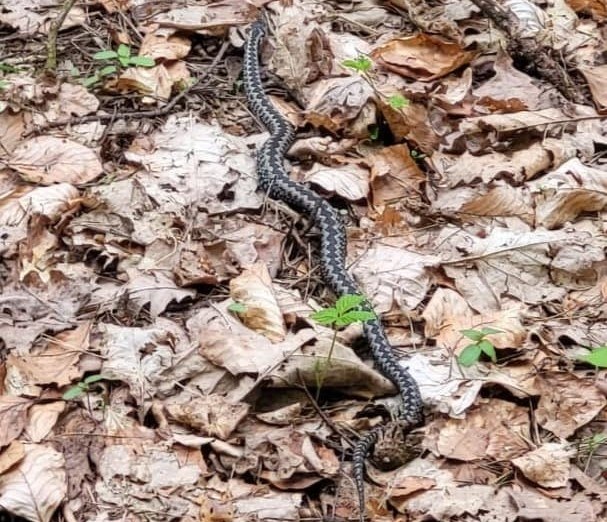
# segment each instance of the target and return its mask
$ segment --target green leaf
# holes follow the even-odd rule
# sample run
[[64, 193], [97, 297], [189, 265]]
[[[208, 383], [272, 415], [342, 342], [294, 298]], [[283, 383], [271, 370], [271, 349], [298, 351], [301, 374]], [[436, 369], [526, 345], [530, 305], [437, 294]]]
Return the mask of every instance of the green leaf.
[[489, 341], [485, 339], [484, 339], [480, 341], [479, 341], [478, 345], [483, 353], [490, 357], [493, 362], [497, 362], [496, 354], [494, 345]]
[[93, 55], [93, 59], [96, 60], [107, 60], [114, 59], [118, 57], [118, 53], [112, 50], [104, 50], [98, 52]]
[[123, 68], [127, 68], [129, 66], [130, 62], [130, 58], [124, 57], [120, 57], [119, 55], [118, 59], [120, 63], [120, 64]]
[[471, 366], [476, 363], [479, 359], [481, 352], [481, 347], [476, 343], [466, 346], [463, 350], [458, 357], [458, 361], [461, 365], [466, 367]]
[[310, 316], [313, 320], [322, 325], [330, 325], [334, 323], [338, 318], [338, 311], [334, 308], [323, 309], [318, 311], [314, 313]]
[[483, 336], [494, 334], [503, 333], [503, 331], [489, 327], [485, 327], [481, 329], [481, 332]]
[[335, 308], [340, 316], [349, 311], [357, 307], [367, 299], [362, 295], [352, 294], [348, 294], [341, 297], [337, 300], [335, 304]]
[[481, 340], [484, 336], [482, 332], [477, 330], [471, 329], [467, 329], [465, 330], [461, 330], [460, 333], [470, 340], [477, 342]]
[[388, 102], [389, 104], [392, 108], [397, 110], [408, 106], [409, 104], [410, 103], [408, 99], [403, 96], [399, 94], [394, 94], [396, 95], [393, 95], [388, 98]]
[[606, 368], [607, 366], [607, 346], [602, 346], [592, 350], [590, 354], [580, 357], [580, 361], [581, 360], [590, 364], [597, 367]]
[[146, 56], [134, 56], [129, 59], [129, 64], [132, 65], [142, 67], [154, 67], [155, 65], [155, 61], [152, 57]]
[[112, 65], [109, 65], [104, 67], [99, 70], [98, 75], [100, 77], [104, 77], [115, 73], [119, 70], [116, 66]]
[[98, 382], [105, 379], [106, 377], [101, 374], [97, 374], [86, 377], [83, 382], [88, 385], [88, 384], [92, 384], [96, 382]]
[[131, 54], [131, 50], [129, 46], [125, 44], [120, 44], [117, 50], [117, 56], [120, 58], [130, 58]]
[[63, 393], [62, 398], [65, 400], [70, 400], [74, 399], [78, 397], [84, 393], [84, 389], [82, 383], [79, 383], [79, 384], [70, 388], [65, 392]]
[[335, 322], [336, 326], [344, 326], [358, 322], [362, 322], [374, 319], [376, 318], [375, 314], [369, 311], [363, 310], [351, 310], [337, 318]]
[[364, 73], [368, 72], [371, 68], [373, 64], [371, 60], [365, 56], [361, 55], [354, 59], [347, 59], [342, 62], [343, 66], [354, 70], [358, 72]]
[[84, 87], [90, 87], [94, 85], [100, 81], [100, 77], [96, 74], [88, 77], [84, 79], [81, 82]]
[[379, 126], [375, 125], [371, 125], [369, 128], [369, 135], [370, 139], [374, 141], [378, 139], [379, 135]]
[[246, 312], [247, 308], [243, 303], [235, 302], [233, 303], [232, 303], [227, 307], [228, 311], [235, 313], [242, 313]]

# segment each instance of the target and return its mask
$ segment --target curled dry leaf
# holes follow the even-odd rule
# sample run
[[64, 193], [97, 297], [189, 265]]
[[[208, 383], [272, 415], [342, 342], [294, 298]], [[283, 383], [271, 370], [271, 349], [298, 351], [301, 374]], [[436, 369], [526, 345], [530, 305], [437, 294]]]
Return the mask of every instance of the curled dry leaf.
[[569, 480], [571, 464], [570, 460], [575, 453], [568, 445], [560, 443], [545, 443], [540, 447], [521, 456], [512, 460], [512, 463], [530, 480], [543, 487], [550, 488], [558, 488], [567, 486]]
[[596, 417], [607, 404], [605, 397], [597, 388], [592, 379], [581, 379], [572, 374], [551, 372], [543, 373], [538, 377], [541, 390], [540, 400], [536, 412], [536, 419], [541, 426], [564, 439], [568, 438], [580, 427], [586, 424]]
[[572, 158], [552, 172], [529, 184], [531, 190], [534, 196], [536, 211], [536, 223], [550, 229], [554, 229], [575, 218], [582, 213], [600, 211], [607, 206], [607, 178], [604, 170], [593, 168], [585, 165], [577, 158]]
[[0, 424], [0, 447], [4, 447], [19, 436], [25, 427], [27, 422], [28, 411], [34, 402], [30, 399], [5, 394], [0, 396], [0, 417], [3, 421]]
[[242, 403], [231, 403], [219, 394], [211, 394], [202, 398], [192, 397], [186, 402], [166, 405], [167, 412], [171, 418], [203, 435], [216, 436], [223, 440], [227, 440], [241, 422], [245, 419], [249, 411], [249, 405]]
[[49, 522], [55, 510], [63, 500], [67, 489], [64, 455], [51, 448], [43, 445], [28, 444], [24, 446], [25, 455], [15, 468], [0, 476], [0, 505], [14, 515], [20, 516], [32, 522]]
[[52, 136], [39, 136], [21, 143], [13, 152], [8, 162], [9, 166], [21, 174], [27, 181], [43, 184], [61, 183], [82, 184], [92, 181], [104, 171], [95, 151], [74, 141], [59, 138]]
[[191, 290], [178, 288], [172, 278], [167, 275], [164, 271], [154, 270], [144, 274], [134, 270], [130, 273], [131, 281], [119, 289], [116, 296], [116, 300], [125, 299], [134, 309], [134, 313], [138, 314], [144, 306], [149, 305], [149, 311], [151, 316], [155, 318], [163, 312], [172, 301], [180, 302], [195, 295], [195, 291]]
[[311, 169], [305, 174], [305, 180], [321, 187], [326, 191], [330, 193], [334, 193], [349, 201], [358, 201], [367, 198], [369, 191], [369, 172], [365, 169], [353, 163], [346, 165], [335, 167], [330, 167], [315, 163]]
[[232, 27], [249, 23], [255, 20], [257, 15], [257, 8], [251, 3], [238, 0], [224, 0], [203, 5], [194, 5], [185, 7], [177, 6], [173, 9], [163, 10], [149, 18], [149, 21], [157, 23], [161, 26], [171, 27], [180, 31], [194, 31], [199, 34], [215, 36], [223, 36]]
[[25, 447], [23, 443], [18, 440], [13, 440], [9, 445], [0, 452], [0, 476], [4, 475], [3, 474], [17, 463], [22, 460], [25, 455]]
[[158, 100], [165, 101], [170, 97], [173, 82], [165, 66], [161, 64], [154, 67], [131, 67], [122, 72], [118, 78], [109, 80], [104, 83], [104, 88], [112, 92], [122, 93], [135, 92], [145, 95], [141, 100], [148, 104], [157, 103]]
[[383, 205], [397, 202], [402, 199], [408, 200], [420, 195], [421, 184], [425, 182], [426, 178], [411, 156], [409, 148], [404, 143], [391, 146], [383, 147], [366, 158], [366, 162], [371, 166], [371, 173], [372, 199], [374, 205]]
[[528, 451], [527, 441], [530, 436], [530, 427], [527, 409], [505, 401], [493, 399], [482, 403], [466, 412], [466, 418], [462, 420], [458, 419], [442, 419], [432, 422], [427, 429], [427, 434], [424, 445], [438, 455], [449, 458], [464, 461], [480, 460], [488, 456], [499, 461], [511, 459]]
[[22, 368], [22, 373], [31, 384], [46, 384], [55, 383], [60, 387], [66, 385], [80, 377], [82, 373], [78, 365], [81, 354], [88, 348], [90, 328], [90, 323], [81, 323], [76, 329], [59, 333], [54, 338], [50, 340], [46, 348], [35, 354], [26, 355], [21, 357], [13, 356], [11, 364], [16, 364]]
[[353, 268], [354, 274], [373, 303], [377, 312], [387, 312], [395, 305], [402, 309], [414, 309], [424, 299], [431, 283], [430, 273], [427, 269], [435, 265], [439, 259], [434, 256], [419, 254], [406, 248], [375, 243], [370, 247], [365, 242], [363, 251]]
[[607, 65], [599, 65], [594, 67], [586, 66], [580, 67], [579, 69], [586, 79], [597, 108], [601, 112], [607, 111]]
[[272, 288], [272, 279], [264, 262], [258, 262], [230, 281], [230, 294], [233, 299], [244, 306], [244, 310], [238, 313], [245, 325], [268, 338], [273, 342], [278, 342], [285, 339], [286, 331], [281, 311]]
[[141, 44], [139, 52], [139, 56], [148, 56], [154, 59], [171, 60], [178, 60], [184, 58], [189, 54], [191, 47], [191, 40], [177, 34], [175, 29], [171, 28], [159, 28], [146, 34]]
[[372, 57], [389, 70], [406, 77], [417, 80], [430, 81], [444, 76], [472, 60], [475, 54], [464, 50], [459, 44], [451, 43], [434, 36], [422, 33], [411, 37], [394, 39], [375, 49], [372, 53]]
[[[373, 96], [373, 92], [369, 84], [359, 76], [350, 76], [317, 81], [312, 87], [308, 95], [309, 101], [305, 116], [307, 122], [317, 127], [322, 127], [332, 132], [344, 131], [352, 133], [349, 124], [357, 118], [362, 109]], [[366, 134], [362, 137], [368, 137], [368, 130], [364, 129]]]

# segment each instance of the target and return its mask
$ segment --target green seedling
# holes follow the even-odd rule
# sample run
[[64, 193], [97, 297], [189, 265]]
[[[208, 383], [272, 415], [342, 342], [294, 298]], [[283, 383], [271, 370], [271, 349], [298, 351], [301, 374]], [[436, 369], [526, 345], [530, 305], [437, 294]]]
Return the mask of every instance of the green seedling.
[[580, 464], [584, 461], [584, 472], [586, 472], [590, 464], [592, 458], [602, 445], [607, 444], [607, 434], [603, 433], [597, 433], [586, 437], [585, 437], [578, 441], [577, 448], [577, 459]]
[[235, 302], [228, 305], [227, 310], [231, 312], [237, 314], [246, 312], [247, 308], [246, 307], [243, 303], [237, 302]]
[[408, 99], [403, 96], [399, 94], [395, 94], [388, 97], [388, 103], [393, 109], [398, 110], [408, 106], [410, 103]]
[[465, 347], [459, 355], [457, 359], [460, 364], [465, 367], [469, 367], [478, 362], [483, 353], [489, 357], [494, 364], [497, 360], [494, 344], [485, 337], [492, 334], [502, 333], [502, 331], [487, 327], [480, 330], [470, 329], [460, 331], [466, 337], [474, 342]]
[[350, 69], [363, 74], [368, 73], [372, 69], [373, 63], [369, 58], [363, 55], [359, 55], [356, 59], [347, 59], [342, 62], [343, 66]]
[[337, 300], [334, 306], [322, 309], [311, 315], [311, 319], [322, 325], [333, 327], [334, 331], [328, 355], [323, 365], [318, 367], [316, 382], [317, 386], [317, 397], [320, 392], [325, 376], [326, 371], [330, 363], [332, 355], [336, 342], [338, 329], [345, 326], [359, 322], [364, 322], [370, 320], [375, 319], [376, 315], [371, 311], [362, 309], [361, 306], [367, 299], [361, 295], [349, 294], [341, 297]]
[[65, 400], [73, 400], [79, 397], [83, 394], [90, 392], [93, 384], [102, 380], [106, 378], [106, 377], [100, 374], [96, 374], [87, 377], [75, 385], [69, 388], [61, 397]]
[[592, 349], [589, 354], [585, 355], [579, 357], [579, 360], [600, 368], [607, 368], [607, 345], [603, 345]]
[[85, 87], [89, 87], [98, 83], [104, 78], [110, 75], [117, 73], [121, 70], [130, 67], [151, 67], [155, 66], [155, 61], [152, 57], [146, 56], [133, 56], [129, 45], [124, 44], [120, 44], [117, 50], [106, 49], [98, 52], [93, 55], [93, 59], [97, 61], [105, 61], [110, 63], [96, 71], [94, 74], [84, 79], [82, 83]]

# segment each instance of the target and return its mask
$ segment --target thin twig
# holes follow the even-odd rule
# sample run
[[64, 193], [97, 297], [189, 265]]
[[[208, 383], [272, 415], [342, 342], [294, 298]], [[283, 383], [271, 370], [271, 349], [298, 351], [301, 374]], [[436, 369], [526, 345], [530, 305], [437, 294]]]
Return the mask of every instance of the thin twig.
[[53, 22], [51, 25], [48, 36], [47, 49], [47, 58], [45, 68], [46, 71], [54, 73], [57, 68], [57, 41], [58, 33], [66, 18], [69, 12], [75, 4], [75, 0], [66, 0], [58, 17]]

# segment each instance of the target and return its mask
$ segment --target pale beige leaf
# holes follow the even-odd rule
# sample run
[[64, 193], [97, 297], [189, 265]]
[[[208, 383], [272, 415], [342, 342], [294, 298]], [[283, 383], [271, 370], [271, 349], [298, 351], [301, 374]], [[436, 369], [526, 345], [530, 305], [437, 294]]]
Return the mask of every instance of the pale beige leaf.
[[25, 457], [15, 468], [0, 476], [0, 505], [15, 515], [23, 517], [32, 522], [49, 522], [59, 504], [63, 501], [67, 491], [67, 479], [65, 469], [65, 461], [62, 454], [49, 447], [41, 445], [24, 445], [25, 451]]
[[167, 402], [165, 406], [170, 417], [181, 424], [186, 426], [203, 435], [214, 436], [218, 437], [222, 440], [227, 440], [249, 413], [250, 406], [244, 403], [233, 403], [218, 394], [211, 394], [203, 398], [189, 397], [185, 402], [179, 396], [174, 400]]
[[28, 181], [41, 184], [64, 183], [79, 184], [90, 182], [102, 173], [103, 169], [96, 153], [91, 149], [71, 140], [58, 138], [51, 136], [39, 136], [28, 140], [20, 144], [13, 152], [8, 162], [9, 166], [17, 171]]
[[180, 289], [175, 283], [164, 271], [158, 270], [152, 270], [147, 273], [139, 273], [138, 271], [130, 270], [131, 280], [126, 285], [118, 290], [116, 299], [125, 298], [134, 309], [135, 313], [139, 313], [144, 306], [149, 305], [149, 313], [154, 318], [161, 314], [172, 301], [180, 302], [188, 298], [193, 297], [195, 291], [187, 289]]
[[572, 158], [552, 172], [529, 184], [530, 189], [534, 194], [536, 210], [536, 222], [550, 229], [556, 228], [568, 221], [574, 220], [578, 215], [588, 212], [600, 211], [607, 206], [607, 174], [605, 170], [590, 167], [583, 164], [576, 158]]
[[41, 442], [53, 430], [58, 419], [65, 409], [66, 403], [62, 401], [58, 401], [46, 404], [37, 404], [32, 407], [29, 412], [29, 421], [25, 431], [30, 441], [37, 442]]
[[439, 419], [428, 426], [428, 435], [425, 440], [425, 444], [436, 453], [442, 456], [463, 461], [471, 461], [483, 459], [488, 455], [499, 461], [507, 460], [524, 453], [528, 450], [527, 441], [530, 435], [530, 427], [528, 414], [526, 409], [509, 402], [494, 399], [486, 401], [466, 412], [466, 418], [462, 420], [456, 419]]
[[123, 71], [117, 79], [113, 79], [105, 82], [104, 88], [114, 92], [136, 92], [145, 95], [141, 100], [148, 104], [154, 104], [159, 101], [166, 101], [170, 96], [173, 83], [171, 78], [165, 66], [161, 64], [154, 67], [130, 67]]
[[584, 66], [579, 68], [580, 72], [583, 74], [587, 81], [595, 103], [597, 107], [597, 109], [602, 111], [607, 108], [607, 65], [600, 65], [596, 66]]
[[305, 180], [321, 187], [327, 192], [336, 194], [349, 201], [355, 201], [364, 200], [369, 195], [369, 172], [365, 169], [354, 164], [345, 165], [337, 167], [328, 167], [317, 163], [306, 173]]
[[598, 389], [592, 379], [581, 379], [572, 374], [563, 372], [542, 373], [540, 380], [541, 392], [540, 400], [536, 412], [536, 419], [541, 426], [564, 439], [568, 438], [579, 428], [594, 419], [607, 404], [605, 397]]
[[546, 443], [538, 448], [512, 460], [512, 463], [524, 474], [526, 478], [543, 487], [550, 488], [558, 488], [567, 486], [569, 480], [571, 464], [570, 460], [574, 456], [575, 452], [568, 445], [560, 443]]
[[286, 331], [281, 311], [272, 288], [272, 281], [265, 262], [258, 262], [242, 272], [242, 274], [230, 281], [230, 294], [233, 299], [244, 306], [244, 311], [238, 313], [244, 324], [256, 332], [260, 333], [273, 342], [278, 342], [285, 339]]
[[24, 445], [21, 441], [17, 440], [13, 440], [0, 454], [0, 477], [8, 470], [17, 463], [22, 460], [25, 455], [25, 449]]
[[0, 447], [5, 446], [21, 434], [27, 423], [27, 414], [29, 409], [32, 405], [33, 401], [29, 399], [6, 394], [0, 396], [0, 417], [2, 421], [0, 424]]
[[147, 56], [155, 59], [172, 60], [179, 60], [185, 58], [191, 50], [191, 40], [177, 34], [175, 29], [171, 28], [159, 28], [154, 31], [147, 33], [144, 37], [139, 50], [139, 56]]
[[430, 275], [428, 269], [435, 265], [439, 259], [432, 255], [419, 254], [405, 247], [400, 248], [379, 243], [375, 243], [370, 247], [365, 243], [361, 254], [353, 268], [353, 272], [360, 283], [364, 292], [371, 300], [379, 313], [391, 310], [394, 305], [402, 309], [413, 309], [424, 299], [431, 283]]

